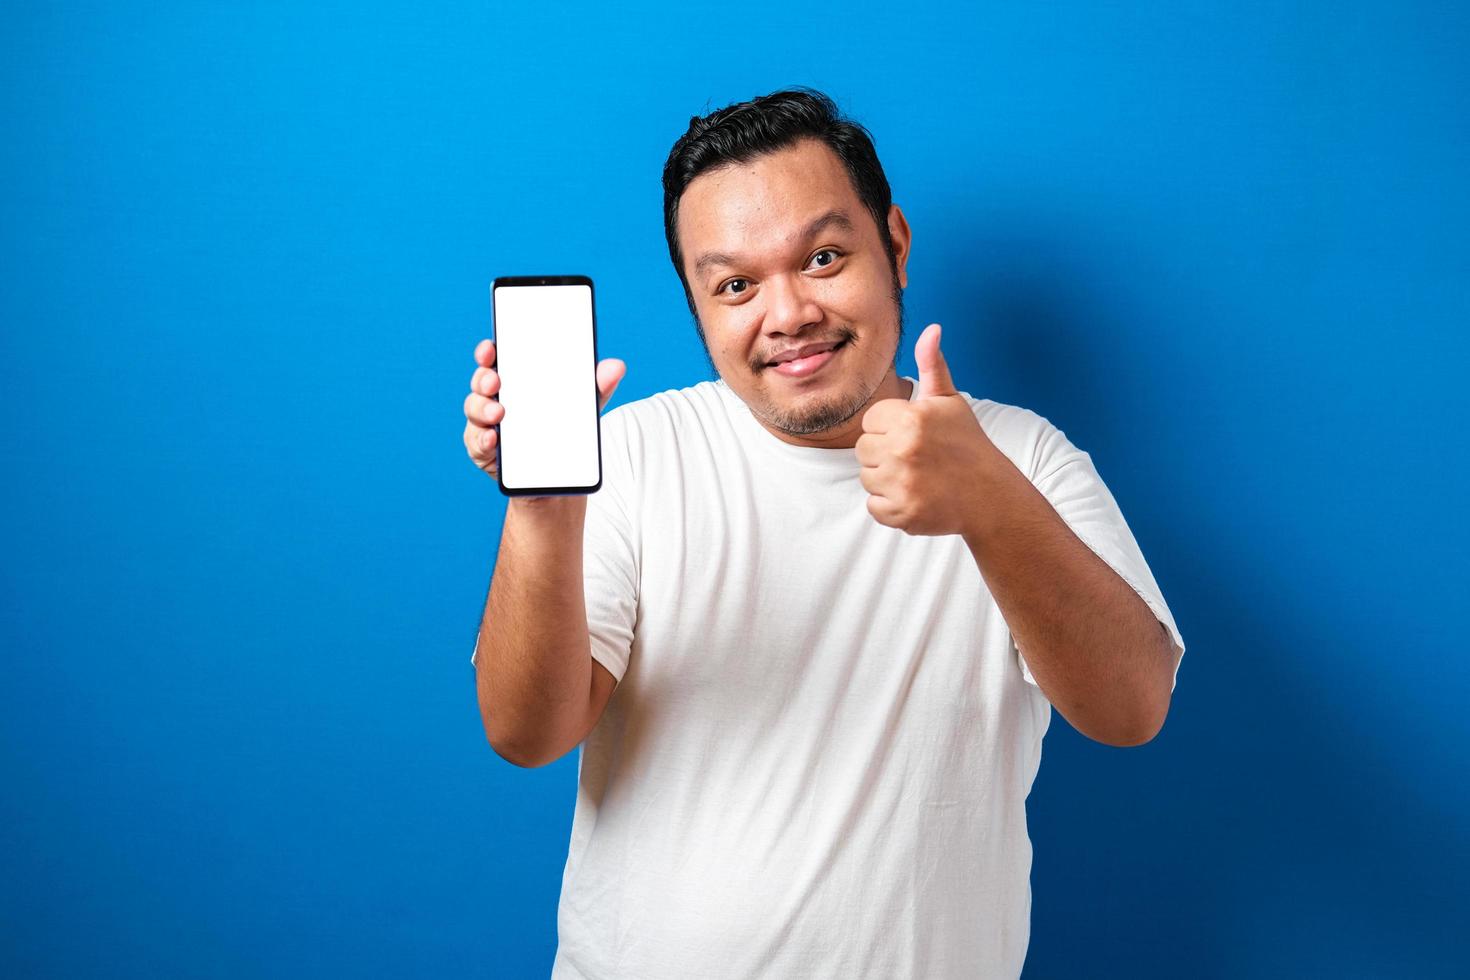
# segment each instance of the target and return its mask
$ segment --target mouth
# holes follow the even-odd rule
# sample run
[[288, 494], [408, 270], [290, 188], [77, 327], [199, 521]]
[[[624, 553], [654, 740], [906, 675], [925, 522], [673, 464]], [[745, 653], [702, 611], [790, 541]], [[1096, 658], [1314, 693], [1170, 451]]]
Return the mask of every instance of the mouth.
[[816, 345], [816, 349], [807, 356], [792, 358], [767, 365], [777, 373], [785, 377], [800, 378], [808, 377], [819, 370], [841, 350], [845, 348], [847, 341], [844, 340], [833, 345]]

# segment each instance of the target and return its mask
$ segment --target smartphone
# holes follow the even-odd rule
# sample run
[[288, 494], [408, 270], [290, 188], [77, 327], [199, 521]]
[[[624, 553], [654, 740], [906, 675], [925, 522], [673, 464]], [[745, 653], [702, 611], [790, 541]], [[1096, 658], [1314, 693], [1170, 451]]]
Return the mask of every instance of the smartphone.
[[498, 276], [491, 286], [495, 361], [493, 366], [501, 378], [496, 398], [504, 407], [496, 445], [499, 486], [504, 494], [545, 496], [593, 493], [600, 488], [602, 477], [593, 284], [589, 276]]

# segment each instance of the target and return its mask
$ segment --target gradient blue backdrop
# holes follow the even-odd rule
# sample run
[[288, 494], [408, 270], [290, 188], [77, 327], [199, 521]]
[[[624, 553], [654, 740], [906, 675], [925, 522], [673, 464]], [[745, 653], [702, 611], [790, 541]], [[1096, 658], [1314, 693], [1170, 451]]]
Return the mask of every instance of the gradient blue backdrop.
[[4, 390], [0, 726], [0, 972], [7, 976], [545, 976], [574, 796], [576, 755], [537, 771], [507, 765], [484, 742], [468, 657], [495, 555], [504, 499], [463, 454], [461, 414], [476, 340], [489, 335], [489, 282], [495, 274], [585, 272], [598, 282], [601, 353], [628, 361], [618, 403], [709, 376], [661, 235], [659, 167], [691, 115], [793, 83], [821, 86], [870, 128], [914, 235], [905, 372], [920, 328], [936, 320], [961, 388], [1043, 413], [1090, 453], [1122, 506], [1189, 644], [1166, 730], [1148, 746], [1117, 750], [1083, 739], [1056, 714], [1028, 808], [1036, 851], [1029, 977], [1465, 976], [1470, 856], [1467, 695], [1466, 334], [1470, 321], [1470, 13], [1455, 3], [1197, 3], [924, 5], [358, 5], [10, 5], [0, 40], [0, 390]]

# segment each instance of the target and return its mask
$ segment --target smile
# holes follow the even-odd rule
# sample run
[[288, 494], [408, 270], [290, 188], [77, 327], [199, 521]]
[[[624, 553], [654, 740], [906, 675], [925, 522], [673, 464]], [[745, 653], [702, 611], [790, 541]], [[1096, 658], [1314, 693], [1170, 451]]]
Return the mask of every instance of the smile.
[[789, 360], [771, 366], [772, 370], [781, 375], [794, 378], [801, 378], [808, 377], [818, 371], [840, 351], [845, 347], [847, 341], [843, 341], [831, 349], [800, 358]]

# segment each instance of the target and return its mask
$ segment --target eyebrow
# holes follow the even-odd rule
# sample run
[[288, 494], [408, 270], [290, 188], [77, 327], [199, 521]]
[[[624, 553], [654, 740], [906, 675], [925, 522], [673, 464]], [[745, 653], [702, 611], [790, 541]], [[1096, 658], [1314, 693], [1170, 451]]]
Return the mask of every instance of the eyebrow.
[[[829, 227], [834, 227], [850, 233], [855, 232], [855, 228], [847, 213], [839, 208], [825, 213], [808, 224], [799, 237], [801, 241], [808, 240]], [[701, 255], [694, 265], [694, 279], [701, 279], [706, 270], [717, 265], [729, 266], [736, 264], [737, 257], [728, 253], [716, 252], [706, 252]]]

